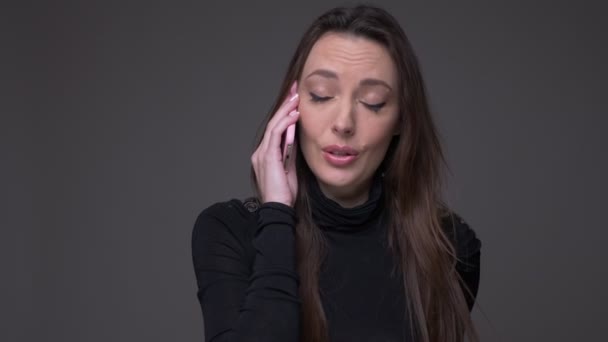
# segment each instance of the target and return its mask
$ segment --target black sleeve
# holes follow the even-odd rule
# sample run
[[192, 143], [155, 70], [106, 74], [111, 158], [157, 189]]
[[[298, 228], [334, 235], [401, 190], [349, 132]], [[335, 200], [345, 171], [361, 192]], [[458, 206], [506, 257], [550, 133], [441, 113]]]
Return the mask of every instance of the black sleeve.
[[458, 259], [456, 265], [456, 269], [462, 280], [462, 289], [470, 311], [473, 308], [479, 288], [480, 274], [481, 241], [477, 237], [476, 233], [462, 217], [452, 212], [447, 219], [448, 225], [451, 229], [452, 236], [455, 236], [455, 244]]
[[192, 233], [192, 255], [198, 287], [197, 296], [202, 309], [205, 331], [205, 341], [211, 342], [240, 341], [267, 341], [296, 342], [299, 338], [299, 318], [300, 302], [298, 292], [299, 279], [296, 271], [295, 254], [295, 211], [290, 207], [281, 203], [269, 202], [260, 206], [259, 213], [252, 242], [255, 250], [255, 258], [252, 266], [248, 261], [243, 245], [242, 238], [248, 227], [232, 227], [211, 210], [204, 210], [197, 219]]

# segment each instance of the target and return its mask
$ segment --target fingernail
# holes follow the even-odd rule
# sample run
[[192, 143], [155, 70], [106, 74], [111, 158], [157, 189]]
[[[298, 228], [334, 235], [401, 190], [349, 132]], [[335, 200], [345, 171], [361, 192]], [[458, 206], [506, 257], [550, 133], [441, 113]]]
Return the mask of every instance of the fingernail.
[[292, 116], [296, 116], [299, 115], [299, 111], [293, 111], [288, 115]]
[[289, 101], [290, 101], [290, 102], [295, 100], [299, 95], [297, 92], [296, 94], [295, 94], [291, 97]]

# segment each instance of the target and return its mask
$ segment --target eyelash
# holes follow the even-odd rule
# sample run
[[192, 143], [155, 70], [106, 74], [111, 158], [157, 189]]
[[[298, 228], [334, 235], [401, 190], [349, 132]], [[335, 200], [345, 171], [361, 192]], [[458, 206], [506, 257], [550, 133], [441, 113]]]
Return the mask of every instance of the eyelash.
[[[369, 109], [375, 112], [379, 112], [386, 103], [387, 102], [384, 102], [376, 104], [369, 104], [361, 102], [363, 104]], [[311, 97], [311, 101], [315, 103], [320, 103], [328, 100], [332, 98], [330, 97], [322, 97], [315, 94], [311, 92], [312, 93], [309, 93]]]
[[313, 102], [317, 102], [317, 103], [326, 101], [327, 100], [331, 99], [331, 97], [321, 97], [311, 92], [310, 94], [312, 103]]
[[377, 113], [378, 112], [383, 108], [386, 102], [381, 102], [383, 103], [373, 104], [374, 105], [370, 104], [362, 103], [371, 110]]

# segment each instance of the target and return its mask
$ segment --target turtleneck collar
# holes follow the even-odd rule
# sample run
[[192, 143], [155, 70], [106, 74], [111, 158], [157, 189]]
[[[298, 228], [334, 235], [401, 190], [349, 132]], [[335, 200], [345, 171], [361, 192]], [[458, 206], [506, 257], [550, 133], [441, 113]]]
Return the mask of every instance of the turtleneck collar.
[[320, 188], [316, 177], [312, 177], [309, 187], [310, 202], [313, 219], [320, 228], [328, 230], [336, 230], [346, 232], [351, 232], [363, 230], [369, 227], [369, 223], [378, 217], [384, 205], [382, 199], [383, 187], [381, 174], [376, 173], [373, 178], [368, 200], [364, 203], [351, 208], [344, 208], [341, 205], [325, 196]]

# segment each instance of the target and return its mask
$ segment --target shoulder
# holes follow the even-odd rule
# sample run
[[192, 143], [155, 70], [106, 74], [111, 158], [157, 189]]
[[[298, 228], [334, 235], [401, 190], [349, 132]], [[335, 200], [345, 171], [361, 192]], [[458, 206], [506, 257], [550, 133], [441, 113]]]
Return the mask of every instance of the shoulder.
[[451, 210], [443, 210], [441, 216], [441, 224], [444, 230], [454, 245], [459, 258], [467, 258], [479, 253], [481, 246], [481, 242], [476, 232], [462, 216]]
[[234, 199], [216, 202], [202, 209], [196, 218], [192, 233], [192, 239], [193, 249], [197, 248], [202, 242], [210, 240], [218, 240], [229, 241], [242, 246], [248, 242], [251, 238], [255, 224], [256, 217], [255, 213], [259, 207], [258, 202], [252, 197], [244, 199]]
[[249, 197], [245, 199], [241, 199], [233, 198], [229, 200], [216, 202], [201, 210], [196, 220], [207, 219], [212, 218], [227, 223], [236, 219], [243, 221], [247, 221], [253, 218], [259, 206], [259, 202], [253, 197]]

